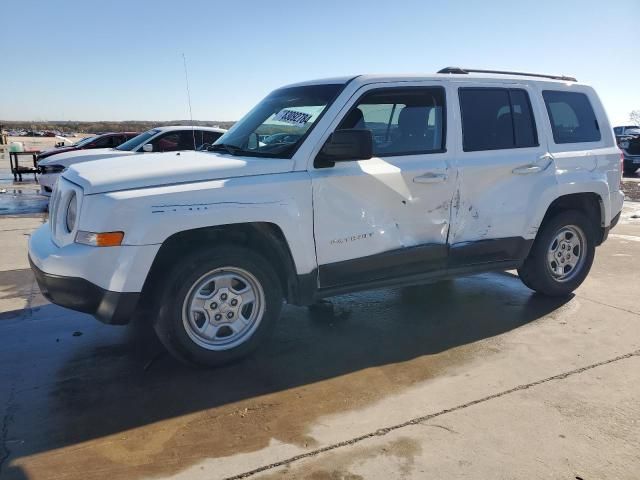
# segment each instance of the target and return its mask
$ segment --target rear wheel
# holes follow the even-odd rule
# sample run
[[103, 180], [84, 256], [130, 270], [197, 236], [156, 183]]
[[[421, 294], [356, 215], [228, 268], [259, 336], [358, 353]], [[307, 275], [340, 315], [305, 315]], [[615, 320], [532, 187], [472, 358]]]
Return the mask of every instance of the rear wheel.
[[635, 166], [628, 166], [630, 167], [625, 166], [624, 168], [623, 166], [623, 170], [626, 175], [633, 175], [636, 171], [639, 168]]
[[154, 326], [161, 341], [172, 354], [184, 362], [208, 366], [216, 366], [237, 360], [251, 353], [271, 332], [280, 313], [283, 297], [279, 278], [269, 263], [261, 256], [248, 249], [222, 245], [209, 251], [196, 252], [184, 258], [169, 272], [159, 315]]
[[543, 294], [553, 296], [562, 296], [571, 293], [583, 282], [590, 270], [595, 254], [595, 235], [593, 224], [587, 216], [579, 211], [571, 210], [561, 212], [546, 220], [541, 227], [528, 257], [518, 271], [520, 277], [524, 284], [536, 291]]

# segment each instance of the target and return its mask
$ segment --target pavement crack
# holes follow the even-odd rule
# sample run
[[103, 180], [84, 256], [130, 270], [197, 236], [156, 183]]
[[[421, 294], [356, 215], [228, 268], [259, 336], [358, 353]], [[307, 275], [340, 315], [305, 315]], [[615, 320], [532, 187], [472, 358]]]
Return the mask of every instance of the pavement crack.
[[448, 427], [442, 425], [436, 424], [421, 423], [421, 425], [425, 426], [426, 427], [437, 428], [442, 429], [451, 433], [458, 434], [456, 431]]
[[242, 473], [225, 478], [225, 480], [238, 480], [247, 478], [256, 474], [291, 464], [298, 461], [317, 456], [320, 454], [359, 443], [377, 436], [383, 436], [398, 429], [421, 424], [434, 418], [458, 411], [508, 395], [553, 381], [560, 380], [606, 365], [630, 358], [640, 356], [640, 349], [635, 351], [552, 376], [539, 380], [521, 385], [456, 406], [433, 413], [411, 419], [402, 423], [378, 429], [378, 430], [307, 452]]

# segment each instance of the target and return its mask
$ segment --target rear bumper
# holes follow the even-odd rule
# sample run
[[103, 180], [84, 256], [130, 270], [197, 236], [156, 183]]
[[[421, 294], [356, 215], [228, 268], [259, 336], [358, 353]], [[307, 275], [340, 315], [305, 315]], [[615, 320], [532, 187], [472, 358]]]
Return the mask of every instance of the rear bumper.
[[625, 167], [628, 168], [635, 167], [640, 168], [640, 155], [631, 155], [623, 151], [623, 162]]
[[103, 323], [120, 325], [129, 323], [139, 303], [141, 293], [117, 292], [106, 290], [82, 278], [61, 276], [47, 273], [39, 269], [29, 257], [30, 264], [42, 294], [53, 303], [68, 308], [78, 311], [91, 314]]

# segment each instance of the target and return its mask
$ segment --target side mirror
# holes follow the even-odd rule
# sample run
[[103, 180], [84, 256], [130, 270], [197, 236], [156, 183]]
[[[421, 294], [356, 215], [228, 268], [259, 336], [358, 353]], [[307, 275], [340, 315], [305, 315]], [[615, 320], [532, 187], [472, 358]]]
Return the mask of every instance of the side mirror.
[[153, 145], [150, 143], [143, 145], [143, 151], [148, 153], [149, 152], [153, 152]]
[[318, 155], [318, 160], [325, 164], [334, 162], [364, 160], [372, 158], [373, 154], [373, 140], [371, 131], [367, 129], [344, 129], [342, 130], [337, 130], [329, 137]]
[[254, 132], [249, 135], [247, 146], [247, 150], [257, 150], [259, 146], [259, 138], [258, 133]]

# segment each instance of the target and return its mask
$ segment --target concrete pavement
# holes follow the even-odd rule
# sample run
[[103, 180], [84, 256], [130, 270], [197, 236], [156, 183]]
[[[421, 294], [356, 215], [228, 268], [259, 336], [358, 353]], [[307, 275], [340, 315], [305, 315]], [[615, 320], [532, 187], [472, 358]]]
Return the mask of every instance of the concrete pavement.
[[512, 273], [489, 274], [410, 289], [389, 289], [335, 298], [333, 308], [310, 310], [288, 306], [273, 338], [256, 356], [244, 362], [215, 370], [193, 370], [177, 363], [163, 351], [146, 325], [110, 328], [87, 316], [48, 304], [39, 293], [27, 266], [26, 236], [43, 221], [44, 213], [0, 218], [0, 418], [0, 479], [7, 479], [278, 478], [346, 479], [371, 478], [530, 478], [635, 479], [640, 475], [640, 301], [640, 218], [640, 204], [627, 203], [622, 221], [598, 252], [591, 275], [571, 299], [556, 300], [533, 295]]

